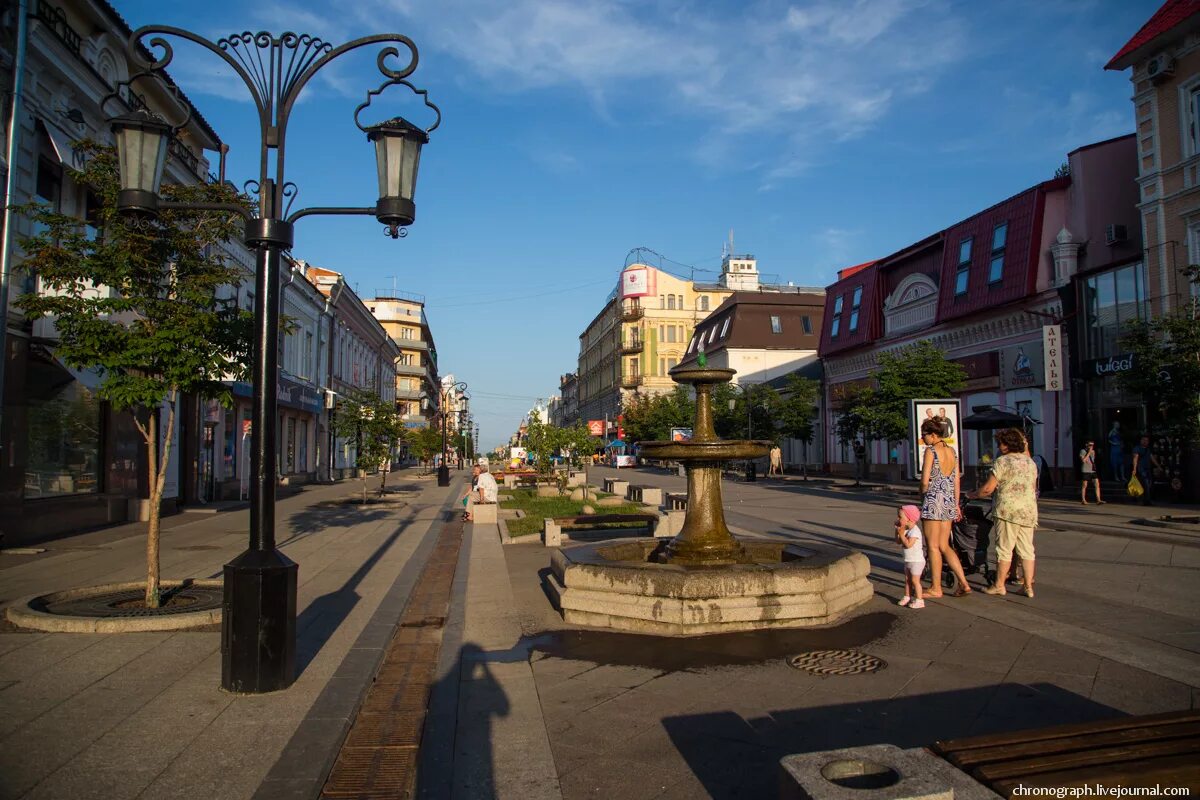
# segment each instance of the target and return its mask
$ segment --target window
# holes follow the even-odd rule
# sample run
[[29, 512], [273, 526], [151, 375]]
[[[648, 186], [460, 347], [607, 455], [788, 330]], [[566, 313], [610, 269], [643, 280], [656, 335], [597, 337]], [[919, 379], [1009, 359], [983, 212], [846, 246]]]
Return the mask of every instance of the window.
[[724, 321], [722, 325], [720, 336], [723, 340], [725, 338], [728, 332], [731, 320], [731, 317], [727, 316]]
[[851, 313], [849, 320], [849, 332], [853, 333], [857, 330], [859, 317], [859, 309], [854, 309]]
[[677, 295], [677, 308], [681, 310], [685, 308], [684, 303], [684, 299], [683, 295]]
[[960, 247], [959, 262], [956, 273], [955, 286], [955, 295], [958, 296], [966, 294], [968, 287], [968, 283], [969, 269], [971, 261], [972, 238], [968, 237], [960, 242]]
[[33, 498], [95, 493], [99, 491], [99, 479], [102, 435], [102, 410], [100, 401], [90, 390], [77, 380], [52, 356], [31, 350], [30, 360], [38, 362], [37, 378], [27, 385], [30, 403], [24, 432], [28, 454], [25, 472], [24, 497]]
[[414, 340], [414, 329], [407, 327], [401, 327], [401, 338], [405, 340]]
[[686, 341], [686, 336], [685, 327], [681, 325], [678, 329], [678, 341], [681, 342]]
[[837, 337], [840, 330], [840, 316], [843, 310], [844, 295], [839, 294], [835, 299], [833, 314], [833, 318], [831, 322], [831, 338]]
[[989, 284], [1000, 282], [1003, 277], [1003, 267], [1007, 230], [1007, 221], [996, 225], [993, 234], [992, 250], [989, 271]]
[[[693, 336], [690, 341], [686, 352], [691, 353], [695, 348], [697, 342], [698, 336]], [[700, 337], [704, 334], [699, 334]]]
[[667, 300], [667, 310], [673, 310], [676, 308], [676, 304], [675, 295], [668, 295]]
[[[710, 333], [708, 339], [708, 343], [712, 344], [717, 334], [717, 328], [715, 325], [710, 329]], [[728, 324], [728, 320], [726, 320], [726, 325]]]
[[807, 315], [803, 315], [801, 318], [802, 327], [804, 335], [811, 335], [813, 331], [812, 327], [811, 318]]
[[843, 307], [843, 303], [844, 295], [839, 295], [835, 300], [835, 304], [833, 314], [838, 315], [842, 313]]
[[636, 378], [639, 374], [639, 363], [636, 358], [630, 360], [629, 365], [629, 375]]
[[659, 375], [666, 375], [666, 360], [663, 358], [659, 358]]
[[666, 296], [664, 295], [660, 295], [660, 308], [665, 309], [666, 307]]
[[834, 317], [831, 324], [831, 338], [835, 338], [838, 336], [840, 327], [840, 317]]
[[1186, 90], [1186, 112], [1188, 120], [1188, 136], [1190, 147], [1190, 155], [1200, 154], [1200, 84]]
[[672, 369], [678, 364], [678, 360], [674, 358], [669, 358], [667, 361], [668, 370]]
[[855, 288], [853, 295], [852, 304], [852, 309], [856, 309], [860, 308], [861, 304], [862, 292], [862, 287], [860, 286]]
[[782, 326], [780, 317], [776, 315], [770, 315], [770, 325], [772, 334], [782, 334]]
[[667, 342], [672, 343], [676, 343], [676, 334], [677, 330], [675, 326], [670, 326], [667, 330]]
[[708, 296], [701, 296], [698, 301], [698, 306], [699, 310], [704, 311], [709, 311], [709, 300]]
[[1144, 266], [1141, 262], [1087, 277], [1084, 288], [1084, 304], [1087, 357], [1100, 358], [1120, 354], [1120, 338], [1134, 322], [1148, 318], [1149, 314]]
[[660, 343], [665, 342], [665, 326], [660, 324], [659, 329], [659, 335], [658, 340]]

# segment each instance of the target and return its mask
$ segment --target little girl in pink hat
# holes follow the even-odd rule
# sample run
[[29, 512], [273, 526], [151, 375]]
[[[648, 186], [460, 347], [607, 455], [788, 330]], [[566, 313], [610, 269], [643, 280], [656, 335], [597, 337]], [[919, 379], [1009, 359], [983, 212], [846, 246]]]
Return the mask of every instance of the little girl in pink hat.
[[921, 577], [925, 567], [925, 558], [922, 541], [923, 534], [918, 524], [921, 516], [919, 507], [912, 505], [903, 505], [898, 510], [895, 531], [897, 542], [904, 548], [905, 594], [897, 603], [901, 606], [907, 606], [913, 609], [923, 608]]

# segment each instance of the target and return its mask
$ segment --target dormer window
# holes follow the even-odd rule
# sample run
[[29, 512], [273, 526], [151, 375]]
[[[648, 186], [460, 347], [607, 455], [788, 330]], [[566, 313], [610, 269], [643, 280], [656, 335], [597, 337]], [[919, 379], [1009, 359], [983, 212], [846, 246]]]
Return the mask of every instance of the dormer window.
[[1003, 276], [1003, 268], [1007, 234], [1007, 221], [997, 224], [994, 229], [991, 256], [989, 270], [989, 284], [1002, 282]]
[[966, 295], [968, 288], [969, 271], [971, 260], [972, 242], [972, 238], [968, 237], [960, 242], [960, 246], [959, 263], [956, 271], [955, 286], [955, 296]]

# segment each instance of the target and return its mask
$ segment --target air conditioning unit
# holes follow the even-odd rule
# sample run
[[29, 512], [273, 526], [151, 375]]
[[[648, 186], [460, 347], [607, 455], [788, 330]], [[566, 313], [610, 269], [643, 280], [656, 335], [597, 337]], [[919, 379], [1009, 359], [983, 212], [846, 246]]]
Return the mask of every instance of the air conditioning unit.
[[1151, 58], [1147, 66], [1147, 76], [1155, 83], [1159, 83], [1173, 76], [1175, 71], [1175, 61], [1172, 57], [1165, 53], [1161, 53]]
[[1127, 229], [1125, 225], [1115, 224], [1110, 224], [1105, 226], [1105, 241], [1106, 245], [1113, 245], [1118, 243], [1127, 241], [1128, 237]]

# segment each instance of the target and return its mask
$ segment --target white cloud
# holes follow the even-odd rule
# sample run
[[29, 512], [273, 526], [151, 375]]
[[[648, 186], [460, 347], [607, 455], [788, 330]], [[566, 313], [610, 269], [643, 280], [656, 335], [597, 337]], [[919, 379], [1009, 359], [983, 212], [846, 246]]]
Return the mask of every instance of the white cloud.
[[944, 70], [964, 55], [966, 34], [941, 0], [817, 0], [802, 5], [762, 0], [725, 6], [681, 0], [638, 1], [623, 0], [442, 0], [423, 4], [404, 0], [376, 0], [377, 6], [359, 6], [359, 14], [403, 19], [419, 33], [421, 45], [446, 52], [467, 65], [493, 91], [519, 92], [534, 89], [572, 87], [585, 91], [603, 118], [619, 125], [629, 111], [650, 107], [699, 122], [693, 141], [680, 143], [706, 165], [724, 168], [756, 161], [766, 185], [801, 174], [814, 152], [872, 131], [903, 98], [931, 90]]

